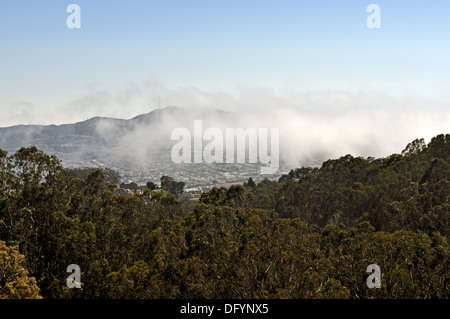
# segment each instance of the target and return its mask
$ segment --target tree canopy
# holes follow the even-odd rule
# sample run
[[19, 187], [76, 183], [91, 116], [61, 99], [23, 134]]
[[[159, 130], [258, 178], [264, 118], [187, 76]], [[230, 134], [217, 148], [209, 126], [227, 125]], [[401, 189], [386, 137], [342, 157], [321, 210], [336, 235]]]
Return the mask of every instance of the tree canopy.
[[[294, 169], [278, 181], [263, 180], [252, 185], [215, 188], [202, 194], [197, 205], [176, 197], [183, 192], [184, 184], [164, 175], [161, 179], [161, 188], [167, 191], [117, 195], [113, 184], [106, 182], [105, 171], [92, 169], [86, 176], [75, 176], [61, 165], [56, 157], [47, 155], [35, 148], [23, 148], [11, 155], [0, 149], [0, 298], [146, 298], [449, 298], [450, 164], [450, 134], [436, 136], [426, 145], [420, 140], [413, 142], [401, 153], [378, 159], [346, 156], [324, 162], [321, 167]], [[69, 289], [66, 285], [66, 267], [71, 264], [80, 265], [82, 289]], [[371, 264], [380, 265], [382, 275], [380, 289], [368, 289], [366, 267]]]

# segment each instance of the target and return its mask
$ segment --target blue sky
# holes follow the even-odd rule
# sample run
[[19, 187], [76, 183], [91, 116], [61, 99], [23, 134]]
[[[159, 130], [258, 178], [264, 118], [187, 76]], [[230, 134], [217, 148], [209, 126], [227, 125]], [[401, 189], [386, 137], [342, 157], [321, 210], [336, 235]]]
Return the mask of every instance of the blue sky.
[[[130, 1], [118, 0], [110, 1], [0, 0], [0, 126], [13, 125], [18, 121], [29, 122], [44, 121], [49, 112], [64, 113], [70, 105], [95, 91], [108, 91], [126, 90], [131, 84], [153, 81], [167, 90], [190, 86], [208, 92], [231, 92], [239, 86], [260, 86], [276, 90], [286, 88], [305, 92], [325, 90], [335, 90], [349, 92], [380, 92], [396, 96], [419, 94], [435, 99], [447, 93], [450, 80], [450, 0], [422, 1], [331, 1], [202, 0]], [[66, 25], [66, 6], [76, 2], [81, 8], [81, 29], [69, 29]], [[367, 7], [371, 2], [381, 6], [381, 29], [370, 29], [366, 27]], [[93, 115], [81, 108], [71, 116], [75, 121]], [[123, 112], [100, 110], [101, 115], [123, 116]], [[33, 109], [33, 118], [24, 118], [27, 109]], [[59, 121], [54, 115], [49, 121]], [[137, 107], [135, 114], [144, 111]]]

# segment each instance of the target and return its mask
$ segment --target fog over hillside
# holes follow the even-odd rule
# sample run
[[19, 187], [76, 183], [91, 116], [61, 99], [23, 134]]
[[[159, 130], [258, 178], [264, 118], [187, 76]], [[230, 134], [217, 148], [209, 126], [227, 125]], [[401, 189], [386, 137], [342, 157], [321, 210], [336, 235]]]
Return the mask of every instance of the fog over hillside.
[[[288, 166], [296, 167], [346, 155], [382, 157], [397, 152], [415, 138], [429, 139], [437, 134], [447, 132], [450, 125], [450, 110], [447, 106], [450, 99], [443, 95], [441, 99], [432, 99], [419, 95], [395, 97], [380, 93], [326, 91], [318, 92], [303, 92], [288, 89], [280, 91], [259, 87], [240, 88], [234, 93], [219, 92], [211, 93], [195, 88], [170, 89], [146, 83], [128, 87], [117, 91], [94, 91], [69, 103], [67, 107], [48, 113], [48, 119], [56, 122], [93, 115], [90, 119], [73, 124], [17, 126], [0, 129], [0, 147], [12, 152], [21, 146], [35, 145], [50, 153], [71, 159], [91, 157], [98, 159], [108, 157], [116, 159], [130, 159], [141, 162], [148, 162], [156, 154], [166, 157], [170, 156], [170, 149], [177, 142], [170, 139], [171, 132], [179, 126], [193, 130], [193, 120], [203, 119], [203, 130], [209, 127], [224, 128], [280, 128], [280, 160]], [[26, 115], [22, 113], [21, 123], [34, 122], [39, 118], [38, 110], [31, 110]], [[167, 104], [178, 106], [166, 107]]]

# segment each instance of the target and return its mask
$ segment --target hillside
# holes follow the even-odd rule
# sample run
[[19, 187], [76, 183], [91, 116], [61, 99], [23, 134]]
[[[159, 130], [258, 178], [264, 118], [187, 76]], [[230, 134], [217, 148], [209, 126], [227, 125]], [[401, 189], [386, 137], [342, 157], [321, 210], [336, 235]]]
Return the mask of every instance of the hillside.
[[[4, 251], [6, 267], [0, 268], [0, 298], [178, 298], [284, 298], [293, 299], [320, 298], [435, 298], [448, 299], [450, 295], [449, 283], [450, 167], [450, 134], [437, 136], [426, 145], [420, 140], [412, 141], [402, 153], [379, 159], [356, 158], [350, 155], [324, 162], [320, 168], [302, 168], [293, 170], [277, 182], [265, 180], [255, 186], [250, 183], [215, 189], [203, 194], [197, 204], [187, 200], [180, 201], [168, 193], [146, 190], [143, 194], [114, 195], [115, 186], [107, 183], [101, 170], [94, 170], [86, 177], [77, 178], [69, 174], [56, 157], [49, 156], [35, 148], [24, 148], [11, 155], [0, 151], [0, 252]], [[66, 267], [72, 264], [80, 265], [82, 289], [69, 289], [66, 285]], [[381, 272], [381, 289], [368, 289], [366, 282], [368, 275], [366, 269], [371, 264], [379, 265]], [[19, 281], [8, 269], [21, 269]]]

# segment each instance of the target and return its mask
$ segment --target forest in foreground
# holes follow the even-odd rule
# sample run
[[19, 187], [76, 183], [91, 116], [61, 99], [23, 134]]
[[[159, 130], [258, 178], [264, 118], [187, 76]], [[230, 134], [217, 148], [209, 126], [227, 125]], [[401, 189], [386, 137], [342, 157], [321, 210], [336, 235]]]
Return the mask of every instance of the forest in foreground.
[[[142, 194], [115, 195], [116, 186], [102, 170], [93, 170], [84, 176], [75, 177], [56, 157], [47, 155], [35, 147], [23, 148], [12, 154], [0, 150], [0, 298], [159, 298], [172, 299], [218, 298], [243, 299], [274, 298], [302, 299], [307, 298], [450, 298], [449, 258], [450, 254], [450, 134], [435, 136], [427, 145], [423, 140], [412, 141], [401, 153], [382, 158], [364, 158], [348, 155], [324, 162], [320, 168], [305, 167], [292, 170], [277, 181], [264, 180], [257, 183], [250, 182], [225, 188], [215, 188], [202, 194], [199, 200], [179, 199], [173, 194], [146, 189]], [[366, 283], [369, 273], [365, 271], [371, 263], [379, 265], [381, 272], [381, 288], [369, 289]], [[66, 286], [67, 266], [77, 264], [81, 271], [81, 289]]]

